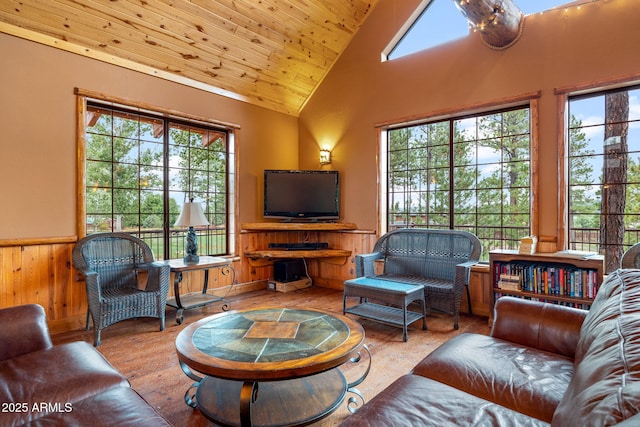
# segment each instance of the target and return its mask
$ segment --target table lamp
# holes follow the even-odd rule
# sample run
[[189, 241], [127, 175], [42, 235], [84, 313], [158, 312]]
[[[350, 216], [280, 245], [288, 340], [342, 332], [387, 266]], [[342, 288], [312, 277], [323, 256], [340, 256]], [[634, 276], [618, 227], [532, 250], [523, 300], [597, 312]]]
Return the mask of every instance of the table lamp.
[[198, 263], [199, 257], [197, 254], [197, 236], [194, 229], [194, 226], [202, 226], [209, 225], [209, 223], [203, 212], [201, 205], [192, 201], [194, 200], [190, 198], [190, 202], [185, 203], [180, 215], [175, 223], [175, 226], [184, 227], [188, 227], [188, 231], [186, 237], [186, 254], [183, 259], [185, 263], [190, 264]]

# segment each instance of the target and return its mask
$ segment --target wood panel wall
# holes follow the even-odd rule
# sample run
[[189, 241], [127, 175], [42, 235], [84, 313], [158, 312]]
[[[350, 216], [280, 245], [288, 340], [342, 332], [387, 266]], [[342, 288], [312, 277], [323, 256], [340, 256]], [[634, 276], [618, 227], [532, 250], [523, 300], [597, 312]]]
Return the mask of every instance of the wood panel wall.
[[71, 254], [73, 247], [73, 243], [60, 243], [58, 244], [46, 244], [0, 247], [0, 307], [5, 307], [31, 303], [41, 304], [45, 309], [51, 326], [59, 324], [66, 324], [64, 328], [75, 329], [81, 324], [86, 314], [86, 296], [84, 284], [74, 281], [74, 273], [71, 263]]
[[[30, 303], [40, 304], [44, 307], [48, 317], [50, 330], [54, 333], [84, 328], [87, 308], [85, 285], [70, 261], [74, 242], [23, 244], [0, 244], [0, 308]], [[266, 281], [273, 277], [273, 266], [252, 267], [243, 255], [244, 251], [268, 248], [268, 242], [325, 241], [332, 247], [352, 250], [352, 256], [347, 259], [344, 265], [334, 265], [308, 259], [308, 268], [315, 285], [340, 289], [344, 280], [355, 277], [354, 254], [369, 252], [376, 240], [374, 232], [240, 232], [239, 237], [240, 256], [234, 258], [235, 284], [231, 287], [231, 276], [226, 276], [218, 269], [209, 270], [209, 292], [221, 295], [232, 295], [266, 288]], [[181, 293], [200, 290], [203, 278], [203, 272], [185, 273], [181, 287]], [[173, 296], [173, 274], [169, 294]]]

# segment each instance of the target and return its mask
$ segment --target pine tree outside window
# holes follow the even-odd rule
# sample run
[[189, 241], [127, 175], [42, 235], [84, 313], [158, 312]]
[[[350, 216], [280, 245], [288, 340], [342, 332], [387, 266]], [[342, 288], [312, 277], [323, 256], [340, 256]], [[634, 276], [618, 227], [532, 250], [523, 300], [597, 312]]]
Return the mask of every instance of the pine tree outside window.
[[388, 129], [386, 153], [386, 229], [391, 230], [402, 227], [418, 227], [465, 230], [477, 235], [483, 243], [483, 260], [488, 260], [489, 251], [496, 249], [518, 249], [519, 239], [531, 233], [531, 204], [530, 109], [526, 106], [477, 115], [460, 117]]
[[567, 195], [568, 249], [595, 252], [605, 255], [605, 271], [610, 272], [618, 268], [622, 254], [631, 246], [640, 241], [640, 87], [635, 86], [572, 96], [568, 98], [567, 149], [568, 186]]
[[233, 232], [230, 219], [232, 207], [229, 189], [233, 187], [233, 150], [228, 129], [218, 128], [197, 122], [105, 105], [88, 101], [85, 116], [85, 210], [86, 233], [122, 231], [138, 236], [149, 244], [158, 259], [179, 258], [183, 256], [186, 230], [173, 226], [184, 204], [191, 199], [202, 204], [209, 226], [197, 228], [199, 253], [210, 255], [224, 255], [233, 252]]

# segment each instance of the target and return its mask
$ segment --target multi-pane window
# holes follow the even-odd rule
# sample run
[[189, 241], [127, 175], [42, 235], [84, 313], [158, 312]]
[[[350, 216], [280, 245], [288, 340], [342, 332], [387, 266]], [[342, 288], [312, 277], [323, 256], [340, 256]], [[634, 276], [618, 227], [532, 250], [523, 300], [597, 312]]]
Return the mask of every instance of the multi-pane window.
[[185, 230], [174, 225], [184, 203], [193, 200], [201, 204], [210, 225], [196, 228], [200, 254], [220, 255], [230, 253], [229, 200], [230, 181], [233, 177], [231, 160], [233, 153], [229, 143], [229, 133], [225, 129], [102, 105], [89, 103], [86, 110], [85, 144], [86, 218], [87, 234], [108, 231], [124, 231], [139, 236], [151, 246], [157, 258], [179, 258], [183, 256]]
[[388, 130], [387, 159], [387, 228], [422, 227], [467, 230], [477, 235], [483, 243], [483, 258], [487, 260], [489, 251], [495, 249], [516, 249], [521, 238], [529, 234], [531, 225], [530, 168], [530, 113], [528, 107], [431, 122]]
[[629, 87], [621, 89], [585, 95], [570, 97], [568, 104], [568, 159], [568, 239], [569, 249], [598, 252], [605, 255], [607, 273], [618, 267], [622, 253], [630, 246], [640, 241], [640, 87]]

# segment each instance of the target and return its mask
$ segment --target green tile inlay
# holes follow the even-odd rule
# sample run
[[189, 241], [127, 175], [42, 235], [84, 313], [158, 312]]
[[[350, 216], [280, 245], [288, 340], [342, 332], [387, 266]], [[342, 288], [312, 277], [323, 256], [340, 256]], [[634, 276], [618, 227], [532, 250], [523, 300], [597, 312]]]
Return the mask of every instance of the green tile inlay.
[[[349, 336], [349, 330], [346, 324], [339, 319], [313, 311], [282, 309], [265, 309], [222, 316], [207, 323], [194, 332], [192, 339], [195, 347], [204, 353], [221, 359], [240, 362], [270, 362], [292, 360], [309, 357], [332, 349], [344, 342]], [[299, 322], [298, 333], [292, 338], [270, 338], [266, 337], [254, 338], [247, 338], [246, 334], [255, 322]]]

